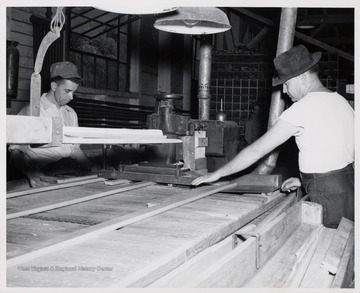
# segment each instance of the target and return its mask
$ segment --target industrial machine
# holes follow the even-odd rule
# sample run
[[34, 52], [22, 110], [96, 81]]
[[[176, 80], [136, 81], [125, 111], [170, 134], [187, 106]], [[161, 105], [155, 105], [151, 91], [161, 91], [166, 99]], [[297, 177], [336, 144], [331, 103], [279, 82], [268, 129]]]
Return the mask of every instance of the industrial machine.
[[161, 183], [188, 185], [199, 175], [208, 171], [213, 171], [226, 163], [236, 155], [239, 142], [239, 126], [234, 122], [228, 121], [206, 120], [197, 120], [191, 119], [189, 114], [181, 112], [183, 96], [178, 94], [167, 94], [161, 93], [154, 96], [155, 100], [155, 104], [154, 113], [147, 117], [147, 129], [159, 129], [170, 139], [181, 139], [183, 144], [154, 144], [146, 146], [146, 161], [131, 165], [120, 165], [117, 171], [101, 171], [101, 176], [108, 178], [117, 178], [133, 180], [148, 180]]

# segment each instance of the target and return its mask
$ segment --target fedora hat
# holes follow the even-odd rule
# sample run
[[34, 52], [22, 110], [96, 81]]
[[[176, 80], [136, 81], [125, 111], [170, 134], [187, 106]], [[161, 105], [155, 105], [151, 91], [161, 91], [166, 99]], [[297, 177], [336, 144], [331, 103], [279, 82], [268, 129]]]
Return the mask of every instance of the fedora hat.
[[307, 49], [304, 45], [298, 45], [283, 53], [277, 56], [274, 60], [274, 65], [277, 72], [278, 76], [273, 79], [272, 84], [274, 86], [282, 84], [288, 80], [305, 72], [318, 63], [321, 57], [321, 52], [309, 53]]

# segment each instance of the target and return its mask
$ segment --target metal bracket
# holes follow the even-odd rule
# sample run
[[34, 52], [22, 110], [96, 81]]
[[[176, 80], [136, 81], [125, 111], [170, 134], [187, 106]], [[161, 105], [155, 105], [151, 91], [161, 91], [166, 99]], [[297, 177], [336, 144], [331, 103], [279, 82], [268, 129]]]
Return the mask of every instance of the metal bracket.
[[61, 117], [53, 117], [52, 120], [52, 141], [50, 144], [50, 146], [60, 146], [62, 145], [63, 131], [63, 122]]

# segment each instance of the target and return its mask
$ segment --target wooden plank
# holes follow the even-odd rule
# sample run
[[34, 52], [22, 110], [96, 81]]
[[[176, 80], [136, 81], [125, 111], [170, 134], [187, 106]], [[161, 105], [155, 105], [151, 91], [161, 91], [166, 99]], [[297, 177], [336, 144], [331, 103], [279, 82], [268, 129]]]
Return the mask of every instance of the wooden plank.
[[299, 202], [280, 215], [269, 223], [264, 225], [252, 232], [260, 238], [261, 244], [259, 252], [260, 253], [258, 262], [260, 267], [264, 265], [282, 246], [289, 238], [292, 233], [301, 225], [301, 210], [302, 202]]
[[177, 268], [161, 278], [152, 283], [148, 287], [158, 288], [165, 287], [187, 287], [189, 283], [189, 280], [191, 280], [201, 272], [202, 272], [209, 268], [209, 266], [220, 259], [230, 252], [233, 248], [234, 244], [234, 240], [233, 236], [229, 236], [222, 241], [207, 249]]
[[335, 233], [330, 246], [320, 267], [327, 270], [332, 274], [336, 274], [346, 245], [351, 232], [354, 228], [354, 222], [347, 219], [343, 217], [341, 220], [339, 225]]
[[[74, 245], [93, 238], [105, 233], [153, 216], [191, 202], [236, 185], [236, 183], [230, 183], [226, 182], [217, 186], [206, 186], [174, 197], [171, 202], [158, 205], [152, 208], [148, 208], [145, 212], [143, 211], [136, 212], [96, 225], [90, 227], [76, 232], [61, 238], [43, 244], [43, 248], [37, 250], [27, 254], [7, 260], [7, 268], [43, 255], [56, 251], [60, 249]], [[187, 197], [185, 200], [183, 196]]]
[[68, 137], [64, 136], [62, 140], [63, 144], [153, 144], [181, 143], [183, 142], [179, 139], [166, 138], [140, 137], [118, 138], [82, 138]]
[[255, 224], [255, 220], [247, 226], [239, 230], [236, 234], [241, 235], [246, 239], [250, 236], [244, 236], [249, 234], [256, 229], [261, 229], [266, 226], [272, 221], [276, 219], [279, 215], [283, 213], [295, 203], [296, 197], [296, 195], [293, 191], [292, 193], [288, 195], [288, 197], [272, 209], [270, 213], [263, 217], [260, 222]]
[[305, 275], [307, 269], [309, 265], [317, 247], [320, 237], [322, 234], [324, 228], [323, 224], [317, 228], [317, 229], [313, 231], [310, 238], [307, 239], [305, 243], [305, 249], [299, 254], [290, 274], [285, 283], [284, 287], [297, 288], [299, 287]]
[[166, 273], [174, 269], [174, 265], [177, 266], [184, 262], [188, 259], [193, 257], [208, 247], [227, 237], [272, 207], [280, 202], [284, 198], [284, 194], [278, 194], [263, 205], [245, 213], [236, 220], [230, 222], [204, 234], [194, 243], [190, 243], [187, 248], [183, 248], [182, 251], [176, 251], [170, 256], [165, 259], [162, 259], [134, 273], [117, 283], [117, 286], [122, 287], [143, 287], [147, 286], [155, 280]]
[[27, 190], [15, 192], [8, 193], [6, 197], [8, 198], [12, 198], [27, 195], [36, 193], [45, 192], [53, 190], [67, 188], [75, 186], [83, 185], [96, 182], [104, 181], [107, 179], [101, 178], [93, 178], [95, 179], [90, 179], [82, 181], [73, 182], [60, 184], [36, 188], [32, 188]]
[[252, 237], [237, 247], [224, 257], [220, 259], [212, 266], [195, 278], [193, 280], [188, 287], [226, 287], [241, 287], [244, 282], [256, 273], [257, 270], [256, 265], [256, 255], [257, 241], [255, 237]]
[[282, 180], [282, 175], [269, 175], [249, 174], [244, 175], [234, 180], [237, 184], [237, 187], [232, 189], [226, 190], [226, 192], [245, 192], [243, 191], [249, 192], [254, 191], [254, 193], [267, 192], [272, 192], [280, 188]]
[[59, 184], [73, 182], [81, 181], [85, 180], [98, 178], [98, 175], [90, 175], [86, 176], [82, 176], [67, 178], [62, 179], [58, 179], [57, 182]]
[[320, 265], [325, 255], [327, 250], [330, 245], [335, 229], [324, 228], [321, 236], [318, 243], [317, 248], [301, 283], [299, 288], [329, 288], [333, 281], [334, 277], [326, 271], [322, 269], [320, 269]]
[[47, 221], [29, 218], [25, 219], [14, 219], [6, 222], [6, 242], [7, 246], [6, 253], [7, 258], [12, 258], [31, 251], [38, 248], [39, 244], [53, 238], [61, 236], [67, 233], [71, 233], [80, 229], [86, 228], [87, 226], [83, 224], [55, 221]]
[[183, 142], [179, 139], [170, 139], [165, 136], [161, 130], [157, 129], [138, 129], [116, 128], [102, 128], [80, 127], [63, 127], [63, 137], [62, 142], [65, 143], [96, 144], [145, 144], [168, 143], [179, 143]]
[[109, 186], [117, 185], [126, 184], [130, 182], [129, 180], [123, 179], [118, 179], [116, 180], [108, 180], [104, 181], [105, 185], [111, 185]]
[[6, 115], [6, 144], [43, 144], [50, 143], [52, 138], [52, 119], [47, 117], [35, 117], [16, 115]]
[[140, 182], [142, 183], [129, 184], [120, 188], [109, 191], [96, 194], [76, 199], [66, 201], [37, 208], [27, 210], [10, 214], [7, 215], [7, 220], [25, 216], [51, 210], [84, 202], [115, 194], [127, 191], [144, 187], [154, 184], [153, 182]]
[[85, 138], [102, 138], [130, 136], [133, 137], [133, 136], [137, 137], [150, 136], [161, 138], [164, 138], [163, 132], [159, 129], [139, 129], [117, 128], [102, 128], [80, 127], [75, 127], [65, 126], [63, 129], [64, 136], [68, 137]]
[[303, 198], [302, 203], [302, 223], [306, 223], [315, 225], [319, 225], [323, 224], [323, 209], [322, 205], [319, 204], [314, 202], [305, 201], [305, 198]]
[[336, 274], [332, 284], [331, 285], [332, 288], [350, 288], [354, 281], [354, 268], [355, 264], [354, 255], [354, 230], [352, 230], [350, 234], [342, 257]]

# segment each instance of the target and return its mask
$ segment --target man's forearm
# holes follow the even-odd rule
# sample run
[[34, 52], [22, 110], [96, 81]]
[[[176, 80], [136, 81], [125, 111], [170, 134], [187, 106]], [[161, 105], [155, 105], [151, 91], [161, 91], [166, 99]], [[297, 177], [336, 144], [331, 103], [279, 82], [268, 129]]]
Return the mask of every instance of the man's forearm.
[[260, 159], [261, 159], [263, 155], [257, 151], [255, 147], [252, 144], [241, 151], [229, 162], [214, 172], [217, 176], [222, 177], [228, 176], [246, 169], [255, 163]]

